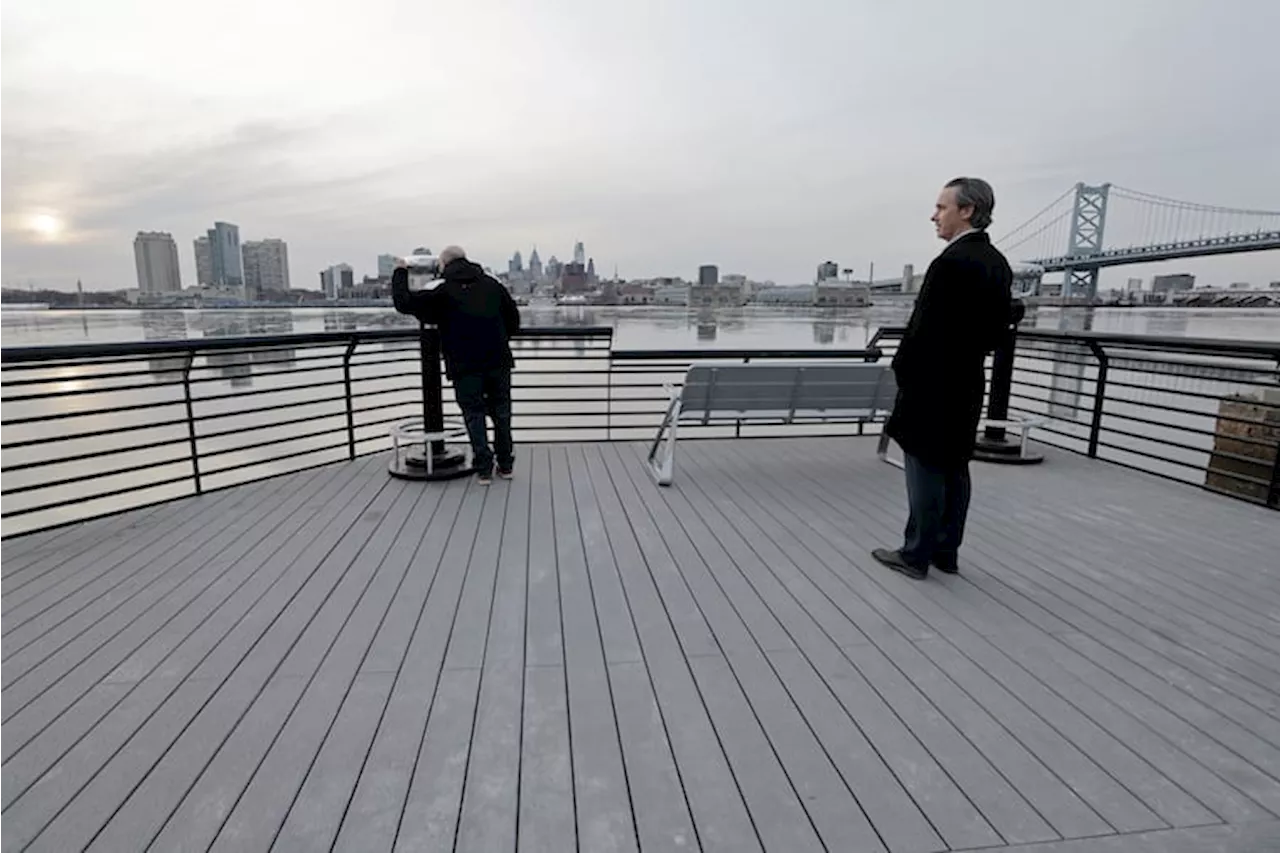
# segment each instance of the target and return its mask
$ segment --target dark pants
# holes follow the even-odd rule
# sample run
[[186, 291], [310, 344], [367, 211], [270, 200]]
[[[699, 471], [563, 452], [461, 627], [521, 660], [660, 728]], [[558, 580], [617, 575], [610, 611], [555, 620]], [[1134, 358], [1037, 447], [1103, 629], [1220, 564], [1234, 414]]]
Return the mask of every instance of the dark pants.
[[[493, 469], [496, 453], [498, 468], [511, 470], [514, 460], [511, 427], [511, 371], [505, 368], [497, 368], [488, 371], [457, 376], [453, 378], [456, 399], [462, 411], [473, 452], [475, 465], [478, 471], [489, 472]], [[486, 416], [494, 422], [494, 451], [488, 444]]]
[[910, 512], [905, 532], [905, 540], [901, 553], [906, 561], [920, 568], [927, 568], [931, 560], [944, 564], [954, 565], [962, 542], [971, 493], [969, 467], [967, 462], [946, 466], [930, 465], [909, 454], [904, 454], [905, 470]]

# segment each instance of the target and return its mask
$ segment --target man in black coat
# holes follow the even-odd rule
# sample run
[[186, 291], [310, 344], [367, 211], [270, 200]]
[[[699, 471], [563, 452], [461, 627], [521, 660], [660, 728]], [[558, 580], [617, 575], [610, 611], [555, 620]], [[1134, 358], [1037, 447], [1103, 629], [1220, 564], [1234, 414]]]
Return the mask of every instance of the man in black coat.
[[[393, 273], [392, 292], [395, 309], [438, 327], [447, 374], [452, 381], [472, 447], [478, 480], [483, 484], [491, 482], [496, 457], [498, 475], [508, 480], [513, 474], [514, 455], [511, 428], [511, 373], [514, 363], [508, 340], [521, 328], [518, 307], [504, 286], [467, 258], [462, 248], [453, 245], [440, 252], [441, 281], [429, 290], [409, 291], [407, 269], [402, 262]], [[494, 450], [488, 444], [486, 416], [494, 421]]]
[[903, 338], [892, 365], [900, 392], [886, 430], [903, 449], [910, 510], [903, 545], [899, 550], [876, 549], [872, 556], [888, 567], [920, 581], [926, 577], [930, 565], [946, 573], [958, 572], [957, 556], [962, 540], [970, 497], [969, 462], [974, 452], [985, 389], [984, 359], [997, 346], [1010, 318], [1012, 271], [1003, 254], [993, 246], [986, 232], [995, 203], [992, 186], [980, 179], [963, 177], [950, 181], [939, 194], [933, 219], [938, 237], [948, 245], [929, 266]]

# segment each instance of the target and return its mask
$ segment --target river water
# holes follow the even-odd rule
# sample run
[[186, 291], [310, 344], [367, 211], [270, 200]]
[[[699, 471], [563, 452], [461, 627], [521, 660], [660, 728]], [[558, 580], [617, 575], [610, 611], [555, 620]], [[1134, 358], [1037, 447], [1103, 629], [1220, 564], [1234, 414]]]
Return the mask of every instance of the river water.
[[[387, 449], [389, 424], [421, 415], [417, 346], [411, 341], [362, 345], [350, 364], [355, 417], [344, 414], [343, 345], [202, 355], [190, 365], [191, 402], [183, 401], [183, 357], [155, 357], [118, 365], [5, 370], [4, 381], [42, 382], [4, 387], [3, 532], [7, 534], [192, 493], [195, 488], [189, 446], [197, 441], [204, 490], [347, 457], [350, 433], [360, 454]], [[649, 439], [666, 405], [662, 382], [680, 380], [679, 365], [614, 361], [610, 367], [608, 342], [532, 340], [519, 343], [516, 391], [518, 440]], [[610, 327], [613, 349], [862, 349], [880, 327], [903, 325], [910, 309], [907, 301], [897, 300], [860, 311], [752, 308], [693, 313], [683, 307], [573, 307], [524, 309], [524, 322], [531, 327]], [[3, 347], [289, 334], [415, 327], [416, 323], [387, 309], [16, 311], [1, 311]], [[1248, 377], [1161, 376], [1116, 365], [1109, 388], [1102, 457], [1199, 483], [1212, 446], [1218, 398], [1255, 391]], [[1052, 309], [1032, 312], [1025, 325], [1041, 328], [1241, 340], [1280, 340], [1280, 311], [1101, 309], [1089, 312]], [[1065, 346], [1048, 362], [1020, 356], [1014, 384], [1027, 395], [1014, 401], [1025, 413], [1047, 417], [1057, 431], [1051, 442], [1082, 450], [1088, 433], [1096, 368], [1078, 348]], [[819, 425], [807, 431], [849, 432], [851, 426]], [[784, 427], [745, 427], [743, 433], [769, 434]], [[446, 387], [446, 415], [457, 413]], [[189, 435], [187, 409], [193, 413], [195, 438]]]
[[[680, 307], [570, 307], [521, 309], [526, 326], [608, 326], [614, 329], [614, 347], [643, 349], [709, 347], [735, 349], [761, 348], [862, 347], [881, 326], [903, 325], [909, 312], [908, 302], [897, 300], [862, 310], [748, 308], [699, 313]], [[19, 346], [283, 334], [412, 327], [413, 321], [386, 308], [328, 309], [324, 308], [232, 310], [111, 310], [69, 311], [27, 310], [6, 306], [0, 313], [0, 339], [5, 347]], [[1241, 340], [1280, 340], [1280, 310], [1184, 309], [1077, 309], [1039, 309], [1026, 322], [1034, 327]]]

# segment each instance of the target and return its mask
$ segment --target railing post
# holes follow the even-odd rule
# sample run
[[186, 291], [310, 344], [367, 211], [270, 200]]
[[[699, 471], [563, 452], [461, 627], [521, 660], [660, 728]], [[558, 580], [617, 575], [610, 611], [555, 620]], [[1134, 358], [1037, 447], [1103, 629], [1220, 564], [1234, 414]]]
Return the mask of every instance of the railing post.
[[987, 425], [976, 441], [974, 458], [982, 461], [1006, 464], [1034, 464], [1043, 460], [1043, 455], [1026, 452], [1025, 439], [1015, 442], [1008, 441], [1006, 425], [1009, 421], [1009, 411], [1016, 354], [1018, 326], [1025, 315], [1025, 304], [1015, 297], [1010, 303], [1008, 320], [994, 349], [987, 403]]
[[1109, 364], [1109, 359], [1103, 347], [1097, 341], [1089, 341], [1089, 348], [1099, 364], [1095, 386], [1094, 404], [1089, 438], [1087, 455], [1091, 458], [1097, 458]]
[[348, 439], [349, 459], [356, 459], [356, 450], [354, 430], [354, 416], [351, 377], [350, 360], [358, 344], [358, 339], [353, 336], [344, 353], [343, 364], [344, 390]]
[[[1280, 441], [1278, 441], [1275, 448], [1275, 458], [1273, 462], [1267, 499], [1267, 506], [1276, 509], [1280, 509]], [[1280, 357], [1276, 361], [1277, 370], [1280, 371]]]
[[189, 374], [193, 365], [195, 354], [191, 351], [187, 352], [182, 373], [185, 405], [194, 487], [197, 495], [203, 494], [198, 455], [197, 439]]
[[[437, 328], [422, 325], [420, 336], [420, 354], [422, 371], [423, 421], [425, 431], [432, 433], [443, 432], [443, 402], [440, 341]], [[438, 456], [444, 453], [444, 441], [432, 442], [428, 451], [434, 455]]]
[[612, 342], [610, 341], [606, 378], [606, 441], [612, 441], [612, 379], [613, 371], [612, 348]]

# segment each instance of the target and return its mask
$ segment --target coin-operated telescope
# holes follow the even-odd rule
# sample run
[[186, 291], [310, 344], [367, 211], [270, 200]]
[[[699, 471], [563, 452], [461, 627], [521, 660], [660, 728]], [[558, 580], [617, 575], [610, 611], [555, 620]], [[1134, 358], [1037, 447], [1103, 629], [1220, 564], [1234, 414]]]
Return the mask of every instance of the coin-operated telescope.
[[442, 269], [438, 258], [426, 250], [418, 250], [403, 259], [409, 275], [409, 287], [410, 291], [432, 290], [440, 284]]
[[[460, 424], [446, 422], [443, 413], [440, 337], [434, 326], [420, 326], [420, 358], [422, 370], [423, 418], [404, 422], [393, 426], [391, 431], [394, 447], [389, 469], [392, 475], [403, 479], [426, 480], [443, 480], [467, 475], [472, 471], [470, 454], [456, 449], [459, 444], [467, 448], [465, 428]], [[441, 265], [438, 258], [425, 249], [419, 249], [403, 258], [408, 274], [408, 287], [411, 293], [433, 290], [443, 282]]]
[[[1025, 303], [1018, 297], [1011, 300], [1008, 316], [999, 342], [994, 350], [985, 429], [978, 439], [974, 458], [983, 461], [1010, 464], [1033, 464], [1043, 461], [1043, 455], [1029, 451], [1027, 439], [1030, 429], [1039, 423], [1034, 418], [1010, 417], [1009, 408], [1015, 359], [1017, 330], [1026, 313]], [[1008, 434], [1009, 428], [1019, 432], [1020, 440], [1011, 441]]]

